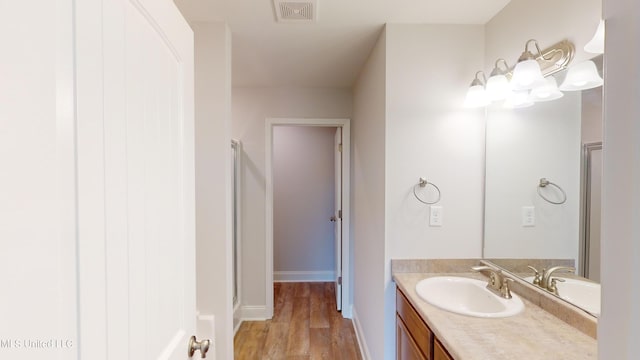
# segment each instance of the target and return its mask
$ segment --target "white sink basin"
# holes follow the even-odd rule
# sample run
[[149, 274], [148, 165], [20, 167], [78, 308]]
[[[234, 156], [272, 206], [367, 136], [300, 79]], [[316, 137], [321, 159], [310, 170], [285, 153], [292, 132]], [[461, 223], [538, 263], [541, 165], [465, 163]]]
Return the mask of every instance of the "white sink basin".
[[498, 296], [486, 289], [487, 282], [479, 280], [461, 277], [445, 276], [440, 276], [421, 280], [416, 286], [416, 290], [418, 294], [422, 299], [431, 304], [445, 310], [456, 313], [475, 317], [494, 318], [506, 317], [515, 315], [519, 313], [524, 309], [524, 305], [521, 299], [516, 295], [512, 293], [512, 299], [505, 299]]
[[[568, 301], [596, 316], [600, 316], [600, 300], [601, 296], [599, 284], [574, 278], [569, 278], [555, 277], [556, 278], [560, 278], [566, 281], [562, 282], [558, 281], [556, 285], [558, 289], [558, 296], [563, 299]], [[533, 282], [533, 277], [526, 277], [525, 280], [529, 282]]]

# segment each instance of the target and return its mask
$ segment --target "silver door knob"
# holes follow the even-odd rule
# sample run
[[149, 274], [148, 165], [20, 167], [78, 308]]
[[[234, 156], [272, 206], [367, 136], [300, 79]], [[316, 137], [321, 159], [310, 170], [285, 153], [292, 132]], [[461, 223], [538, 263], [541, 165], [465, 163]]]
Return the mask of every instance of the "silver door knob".
[[209, 350], [211, 341], [208, 339], [206, 339], [199, 341], [196, 340], [196, 336], [191, 336], [188, 347], [188, 357], [192, 357], [197, 349], [201, 354], [201, 358], [206, 358], [206, 354]]
[[336, 216], [332, 216], [330, 219], [331, 222], [333, 222], [337, 221], [337, 217]]

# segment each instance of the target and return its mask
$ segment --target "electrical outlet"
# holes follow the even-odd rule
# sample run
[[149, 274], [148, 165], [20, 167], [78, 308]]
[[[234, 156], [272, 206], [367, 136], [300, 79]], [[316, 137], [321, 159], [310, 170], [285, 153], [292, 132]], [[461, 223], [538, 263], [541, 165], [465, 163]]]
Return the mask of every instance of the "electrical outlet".
[[533, 206], [523, 206], [522, 209], [522, 226], [525, 227], [531, 227], [535, 226], [535, 207]]
[[438, 226], [438, 227], [443, 225], [443, 208], [440, 206], [431, 206], [430, 209], [430, 226]]

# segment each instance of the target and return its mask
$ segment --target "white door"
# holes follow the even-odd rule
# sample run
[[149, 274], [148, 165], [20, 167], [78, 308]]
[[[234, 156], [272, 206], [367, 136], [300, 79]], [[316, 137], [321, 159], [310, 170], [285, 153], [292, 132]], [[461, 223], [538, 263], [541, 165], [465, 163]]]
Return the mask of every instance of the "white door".
[[193, 35], [171, 0], [55, 0], [26, 1], [0, 1], [0, 41], [11, 54], [0, 59], [0, 186], [0, 279], [3, 287], [0, 303], [0, 359], [187, 359], [187, 340], [195, 330], [193, 116]]
[[195, 334], [195, 279], [193, 113], [193, 34], [171, 0], [83, 0], [75, 2], [76, 23], [78, 183], [79, 244], [80, 358], [85, 359], [186, 359], [189, 337]]
[[76, 286], [76, 222], [74, 120], [72, 2], [68, 0], [12, 1], [1, 0], [0, 5], [0, 42], [3, 54], [0, 58], [0, 322], [0, 359], [24, 360], [31, 359], [76, 359], [78, 350]]
[[335, 250], [335, 260], [336, 274], [335, 289], [337, 309], [339, 312], [342, 308], [342, 127], [337, 127], [334, 139], [334, 146], [335, 188], [335, 210], [333, 220], [334, 218]]

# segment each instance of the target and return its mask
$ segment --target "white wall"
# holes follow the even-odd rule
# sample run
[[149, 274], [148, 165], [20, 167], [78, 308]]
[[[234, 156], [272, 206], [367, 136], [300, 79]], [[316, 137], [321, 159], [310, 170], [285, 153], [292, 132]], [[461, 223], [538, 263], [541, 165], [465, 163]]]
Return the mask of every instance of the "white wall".
[[600, 142], [603, 140], [603, 87], [596, 88], [582, 91], [582, 133], [581, 135], [583, 143]]
[[[389, 24], [387, 30], [386, 171], [385, 192], [386, 196], [385, 317], [385, 358], [393, 358], [395, 346], [394, 328], [395, 288], [390, 277], [390, 258], [465, 258], [481, 256], [484, 164], [484, 113], [479, 110], [467, 110], [462, 107], [465, 91], [475, 71], [483, 67], [484, 31], [483, 25], [409, 25]], [[443, 197], [437, 205], [443, 207], [443, 227], [429, 227], [429, 207], [414, 198], [412, 190], [420, 177], [425, 177], [440, 188]]]
[[638, 23], [640, 9], [636, 0], [605, 0], [604, 13], [607, 23], [605, 64], [604, 125], [603, 226], [602, 255], [602, 314], [599, 319], [598, 334], [599, 359], [636, 359], [640, 351], [640, 275], [640, 140], [640, 105], [638, 101], [639, 91], [637, 79], [640, 55], [640, 28]]
[[334, 138], [337, 128], [325, 127], [287, 126], [275, 126], [273, 130], [273, 176], [274, 186], [273, 190], [274, 234], [274, 263], [275, 279], [288, 280], [287, 274], [304, 272], [310, 280], [324, 277], [331, 282], [334, 277], [330, 274], [335, 271], [335, 247], [334, 224], [328, 220], [335, 213]]
[[351, 118], [352, 98], [350, 90], [346, 89], [312, 88], [232, 88], [232, 136], [243, 142], [242, 167], [242, 244], [242, 305], [264, 307], [266, 302], [265, 275], [265, 200], [265, 119], [269, 117], [298, 118]]
[[[476, 257], [481, 255], [482, 201], [484, 166], [484, 115], [482, 110], [467, 110], [462, 107], [466, 88], [476, 70], [483, 67], [483, 27], [479, 25], [407, 25], [389, 24], [387, 28], [387, 46], [386, 199], [388, 256], [394, 258], [455, 258]], [[444, 209], [444, 226], [431, 228], [428, 222], [429, 206], [420, 203], [413, 195], [412, 189], [421, 176], [440, 187], [442, 198], [438, 205]], [[433, 49], [448, 49], [434, 57]]]
[[[554, 101], [538, 103], [531, 107], [522, 109], [503, 109], [498, 106], [490, 108], [487, 112], [486, 155], [485, 232], [484, 258], [562, 258], [573, 259], [578, 264], [579, 242], [581, 138], [581, 92], [567, 92], [563, 98]], [[538, 180], [543, 177], [561, 186], [568, 197], [564, 204], [554, 205], [543, 200], [537, 193]], [[535, 226], [522, 226], [522, 206], [534, 206]], [[561, 200], [561, 193], [551, 186], [540, 191], [554, 201]]]
[[364, 350], [364, 359], [384, 359], [384, 319], [385, 239], [385, 125], [386, 103], [386, 34], [384, 30], [360, 73], [353, 90], [352, 147], [352, 200], [352, 232], [354, 261], [353, 280], [354, 287], [353, 304], [353, 315], [358, 335]]
[[215, 315], [215, 332], [216, 358], [221, 359], [233, 358], [232, 280], [231, 197], [231, 132], [230, 128], [231, 116], [231, 33], [226, 23], [193, 23], [195, 42], [195, 159], [196, 181], [196, 237], [197, 309], [201, 315]]

